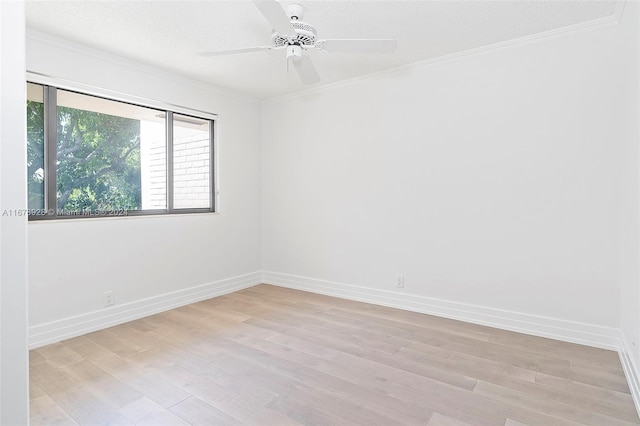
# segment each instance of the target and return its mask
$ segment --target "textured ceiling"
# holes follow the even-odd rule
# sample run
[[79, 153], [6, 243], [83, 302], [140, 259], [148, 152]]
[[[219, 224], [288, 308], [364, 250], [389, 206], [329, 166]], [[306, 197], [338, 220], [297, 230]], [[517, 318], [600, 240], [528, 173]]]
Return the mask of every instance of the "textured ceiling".
[[[293, 69], [288, 72], [284, 51], [264, 51], [239, 55], [204, 58], [195, 54], [202, 51], [223, 50], [269, 44], [271, 28], [252, 2], [244, 0], [228, 1], [26, 1], [27, 28], [164, 69], [239, 93], [264, 99], [305, 89]], [[475, 48], [603, 18], [614, 15], [616, 1], [367, 1], [314, 1], [280, 1], [284, 5], [295, 2], [305, 6], [304, 20], [317, 28], [319, 39], [334, 38], [392, 38], [398, 41], [398, 49], [394, 55], [351, 55], [313, 51], [309, 53], [325, 84], [335, 82]]]

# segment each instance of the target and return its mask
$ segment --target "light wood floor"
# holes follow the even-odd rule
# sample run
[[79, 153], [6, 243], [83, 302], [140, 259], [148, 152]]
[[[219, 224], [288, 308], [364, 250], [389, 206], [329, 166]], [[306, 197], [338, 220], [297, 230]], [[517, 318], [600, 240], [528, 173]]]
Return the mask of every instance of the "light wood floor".
[[287, 425], [291, 424], [344, 425], [575, 425], [579, 424], [601, 426], [640, 424], [616, 353], [404, 311], [264, 285], [184, 307], [31, 351], [31, 418], [34, 425], [66, 424], [97, 425], [109, 424], [164, 425]]

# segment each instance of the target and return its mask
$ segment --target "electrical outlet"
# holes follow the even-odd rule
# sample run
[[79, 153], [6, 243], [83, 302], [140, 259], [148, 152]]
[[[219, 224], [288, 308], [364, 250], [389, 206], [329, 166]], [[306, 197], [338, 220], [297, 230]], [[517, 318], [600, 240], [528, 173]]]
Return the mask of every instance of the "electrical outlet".
[[396, 288], [404, 288], [404, 276], [400, 274], [397, 274], [396, 277]]
[[109, 291], [104, 292], [104, 306], [110, 306], [114, 304], [114, 298], [113, 291], [111, 290]]

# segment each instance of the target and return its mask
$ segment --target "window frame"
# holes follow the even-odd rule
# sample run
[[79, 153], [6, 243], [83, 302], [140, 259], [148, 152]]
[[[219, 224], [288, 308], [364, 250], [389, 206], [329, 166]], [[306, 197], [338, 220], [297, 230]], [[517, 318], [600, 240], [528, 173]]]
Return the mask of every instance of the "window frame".
[[[199, 213], [218, 214], [219, 201], [217, 151], [217, 123], [218, 115], [211, 113], [164, 102], [156, 101], [81, 84], [68, 82], [28, 71], [26, 82], [43, 86], [44, 118], [44, 209], [47, 213], [42, 215], [27, 214], [29, 221], [39, 221], [115, 217], [129, 217], [190, 214]], [[104, 213], [80, 211], [76, 214], [68, 214], [58, 215], [57, 200], [57, 89], [79, 94], [156, 110], [165, 115], [166, 183], [166, 209], [124, 210], [118, 212]], [[174, 159], [173, 142], [174, 114], [208, 121], [209, 141], [209, 207], [174, 208]], [[54, 214], [48, 214], [53, 208]]]

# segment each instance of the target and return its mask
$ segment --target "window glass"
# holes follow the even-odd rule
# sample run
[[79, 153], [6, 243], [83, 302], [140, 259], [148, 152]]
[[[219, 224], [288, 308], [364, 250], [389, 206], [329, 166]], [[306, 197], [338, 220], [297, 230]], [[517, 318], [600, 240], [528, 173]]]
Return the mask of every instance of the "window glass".
[[174, 208], [178, 209], [193, 208], [205, 208], [210, 206], [211, 191], [210, 182], [210, 131], [209, 120], [200, 119], [183, 115], [173, 114], [173, 146]]
[[140, 127], [141, 193], [143, 210], [167, 209], [167, 162], [165, 113], [156, 115], [156, 119], [161, 121], [141, 120]]
[[[83, 211], [108, 213], [114, 211], [139, 210], [152, 205], [163, 209], [166, 205], [166, 190], [147, 173], [143, 182], [142, 165], [144, 161], [154, 167], [152, 156], [166, 162], [164, 138], [164, 119], [158, 117], [161, 111], [62, 90], [57, 90], [57, 200], [58, 214], [63, 214]], [[156, 172], [163, 166], [159, 163]], [[161, 182], [166, 182], [166, 175]]]
[[38, 219], [180, 213], [214, 212], [212, 151], [213, 147], [213, 120], [196, 117], [75, 92], [46, 85], [27, 83], [28, 161], [27, 174], [30, 218]]
[[28, 207], [31, 212], [43, 211], [44, 207], [44, 88], [40, 85], [29, 83], [27, 85], [27, 177], [28, 199]]

